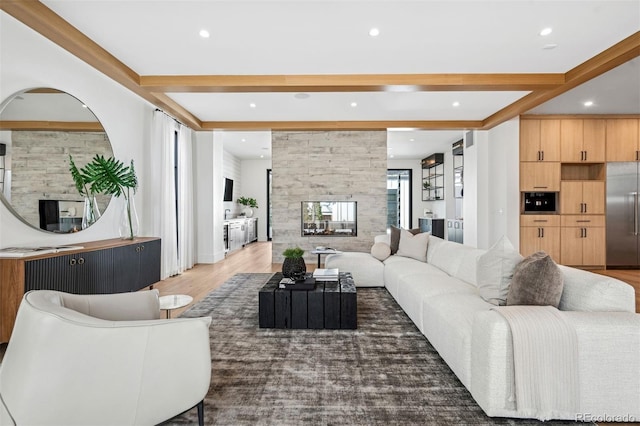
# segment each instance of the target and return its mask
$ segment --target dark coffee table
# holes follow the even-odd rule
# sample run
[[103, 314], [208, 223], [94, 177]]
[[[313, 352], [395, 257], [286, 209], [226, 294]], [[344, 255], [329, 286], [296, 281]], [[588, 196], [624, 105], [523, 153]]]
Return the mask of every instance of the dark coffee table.
[[283, 277], [281, 273], [277, 273], [259, 290], [259, 324], [261, 328], [310, 329], [357, 329], [357, 299], [356, 286], [350, 272], [340, 272], [338, 281], [316, 281], [315, 290], [292, 290], [279, 288], [279, 282]]

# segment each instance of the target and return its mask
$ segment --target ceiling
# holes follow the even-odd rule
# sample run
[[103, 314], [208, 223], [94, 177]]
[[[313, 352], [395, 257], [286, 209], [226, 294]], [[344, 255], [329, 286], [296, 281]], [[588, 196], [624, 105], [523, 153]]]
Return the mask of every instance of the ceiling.
[[[270, 157], [269, 129], [411, 129], [389, 132], [389, 154], [397, 158], [418, 158], [443, 149], [460, 138], [465, 129], [487, 129], [520, 114], [640, 114], [640, 66], [637, 57], [640, 53], [640, 0], [567, 1], [525, 0], [370, 1], [352, 0], [333, 1], [205, 0], [195, 1], [45, 0], [38, 2], [0, 2], [0, 8], [46, 36], [194, 129], [223, 129], [240, 131], [225, 133], [225, 147], [242, 158]], [[543, 28], [552, 28], [551, 35], [539, 35]], [[371, 28], [380, 29], [377, 37], [368, 35]], [[88, 38], [78, 43], [77, 30]], [[208, 39], [198, 35], [202, 29], [209, 31]], [[13, 19], [2, 13], [2, 25]], [[593, 100], [593, 106], [585, 108], [584, 101]]]

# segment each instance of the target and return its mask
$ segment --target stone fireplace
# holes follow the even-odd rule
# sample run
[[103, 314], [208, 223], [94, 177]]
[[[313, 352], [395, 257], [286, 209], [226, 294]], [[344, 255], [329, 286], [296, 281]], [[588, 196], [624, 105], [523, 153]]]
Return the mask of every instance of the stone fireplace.
[[[281, 132], [273, 131], [272, 136], [272, 195], [273, 263], [283, 263], [282, 253], [286, 248], [299, 246], [304, 249], [307, 263], [315, 263], [315, 256], [309, 252], [316, 246], [326, 246], [345, 251], [369, 251], [375, 236], [386, 232], [386, 208], [387, 138], [386, 131], [327, 131]], [[330, 230], [320, 235], [311, 234], [304, 236], [302, 202], [350, 202], [357, 206], [353, 220], [341, 220], [339, 224], [332, 224], [325, 218], [322, 226], [318, 220], [315, 227]], [[354, 234], [347, 239], [344, 234], [352, 232], [348, 226], [353, 226]], [[337, 228], [344, 230], [336, 233]]]

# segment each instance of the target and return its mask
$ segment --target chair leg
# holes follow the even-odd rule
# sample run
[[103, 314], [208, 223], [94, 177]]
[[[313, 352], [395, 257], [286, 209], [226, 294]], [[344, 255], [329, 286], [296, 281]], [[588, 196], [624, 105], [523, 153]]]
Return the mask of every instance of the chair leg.
[[198, 422], [199, 426], [204, 426], [204, 399], [197, 404], [198, 420]]

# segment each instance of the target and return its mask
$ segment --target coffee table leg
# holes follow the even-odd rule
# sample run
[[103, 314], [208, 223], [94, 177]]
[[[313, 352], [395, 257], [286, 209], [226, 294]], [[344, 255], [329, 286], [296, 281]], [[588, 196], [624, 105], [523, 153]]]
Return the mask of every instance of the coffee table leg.
[[317, 263], [317, 267], [320, 268], [321, 264], [321, 255], [322, 254], [318, 253]]
[[171, 311], [170, 309], [166, 309], [166, 319], [170, 319], [170, 311]]

